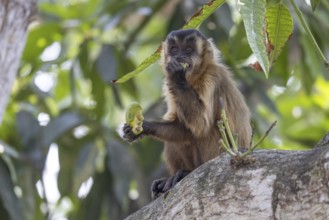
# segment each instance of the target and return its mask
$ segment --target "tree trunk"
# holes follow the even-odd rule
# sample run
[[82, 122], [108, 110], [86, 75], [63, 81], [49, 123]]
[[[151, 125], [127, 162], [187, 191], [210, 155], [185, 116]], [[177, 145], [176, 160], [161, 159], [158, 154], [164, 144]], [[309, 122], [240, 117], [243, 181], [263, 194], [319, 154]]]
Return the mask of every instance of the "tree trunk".
[[25, 45], [25, 41], [27, 33], [27, 28], [33, 17], [36, 13], [36, 4], [35, 0], [0, 0], [0, 46], [1, 50], [0, 55], [0, 64], [1, 68], [0, 75], [0, 124], [5, 111], [6, 107], [19, 64], [20, 58]]
[[237, 168], [232, 168], [230, 157], [226, 154], [216, 158], [206, 163], [186, 177], [167, 193], [127, 218], [129, 219], [228, 219], [290, 219], [313, 219], [320, 220], [329, 219], [329, 132], [314, 149], [309, 151], [292, 151], [260, 150], [253, 152], [254, 163]]

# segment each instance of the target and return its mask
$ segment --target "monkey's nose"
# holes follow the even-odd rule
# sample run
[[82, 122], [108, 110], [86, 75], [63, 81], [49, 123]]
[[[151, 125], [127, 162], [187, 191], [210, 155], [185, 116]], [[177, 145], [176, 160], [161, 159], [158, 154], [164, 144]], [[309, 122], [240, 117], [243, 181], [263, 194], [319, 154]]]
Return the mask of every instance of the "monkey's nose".
[[176, 59], [178, 62], [185, 62], [189, 60], [190, 59], [186, 56], [177, 56]]

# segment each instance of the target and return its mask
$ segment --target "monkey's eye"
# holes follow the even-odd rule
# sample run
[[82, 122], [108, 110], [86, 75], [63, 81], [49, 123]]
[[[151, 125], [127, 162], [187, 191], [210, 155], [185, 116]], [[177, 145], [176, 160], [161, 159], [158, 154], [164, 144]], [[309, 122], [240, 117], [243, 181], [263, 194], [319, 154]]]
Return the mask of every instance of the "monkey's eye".
[[173, 55], [178, 53], [178, 48], [177, 47], [173, 47], [170, 49], [170, 53]]
[[193, 51], [192, 47], [189, 47], [189, 46], [185, 48], [185, 52], [187, 53], [191, 53]]

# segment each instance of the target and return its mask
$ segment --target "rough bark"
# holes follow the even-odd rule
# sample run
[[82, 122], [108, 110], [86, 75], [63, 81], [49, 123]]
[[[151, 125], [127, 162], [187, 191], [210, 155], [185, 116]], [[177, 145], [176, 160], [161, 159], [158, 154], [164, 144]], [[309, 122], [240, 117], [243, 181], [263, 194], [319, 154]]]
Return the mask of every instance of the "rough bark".
[[251, 155], [256, 159], [255, 163], [237, 168], [232, 168], [229, 155], [223, 155], [206, 163], [186, 177], [169, 192], [130, 216], [126, 219], [240, 219], [312, 219], [329, 219], [329, 132], [314, 149], [309, 151], [293, 151], [259, 150]]
[[18, 68], [21, 55], [24, 48], [28, 25], [29, 25], [33, 17], [36, 13], [36, 4], [35, 0], [0, 0], [0, 46], [1, 50], [0, 55], [0, 64], [1, 68], [0, 75], [0, 124], [5, 111], [9, 96], [16, 74]]

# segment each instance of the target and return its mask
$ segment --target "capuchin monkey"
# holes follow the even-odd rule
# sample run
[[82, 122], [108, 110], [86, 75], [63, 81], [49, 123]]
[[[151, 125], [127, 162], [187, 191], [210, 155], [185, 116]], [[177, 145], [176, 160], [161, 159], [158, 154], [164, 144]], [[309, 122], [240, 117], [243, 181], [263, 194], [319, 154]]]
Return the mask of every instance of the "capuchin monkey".
[[225, 108], [231, 131], [238, 136], [238, 146], [248, 148], [251, 142], [252, 130], [250, 123], [250, 112], [241, 93], [232, 79], [229, 70], [219, 61], [219, 52], [214, 45], [211, 39], [207, 39], [199, 30], [190, 29], [171, 32], [162, 44], [161, 63], [164, 73], [163, 94], [168, 107], [162, 121], [143, 121], [143, 133], [134, 135], [129, 125], [123, 125], [123, 139], [130, 142], [145, 136], [149, 136], [164, 142], [164, 158], [171, 177], [154, 181], [152, 185], [152, 196], [155, 198], [166, 192], [189, 173], [207, 161], [223, 153], [219, 143], [221, 136], [217, 124], [221, 117], [222, 108]]

